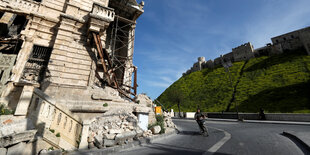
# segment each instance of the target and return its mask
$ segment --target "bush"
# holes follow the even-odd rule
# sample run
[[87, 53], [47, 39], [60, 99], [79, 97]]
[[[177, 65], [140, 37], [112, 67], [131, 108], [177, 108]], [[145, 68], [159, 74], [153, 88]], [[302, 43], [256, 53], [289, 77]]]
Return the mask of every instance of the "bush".
[[107, 107], [108, 105], [108, 103], [104, 103], [103, 106], [103, 107]]
[[152, 124], [148, 126], [148, 129], [150, 129], [155, 126], [159, 125], [161, 128], [160, 134], [161, 134], [165, 133], [165, 129], [166, 131], [164, 124], [164, 116], [162, 115], [156, 115], [156, 123]]
[[49, 129], [50, 132], [54, 133], [56, 131], [53, 129]]
[[5, 107], [5, 106], [1, 104], [0, 107], [0, 115], [9, 115], [13, 114], [13, 111], [6, 108]]
[[60, 133], [58, 132], [56, 135], [56, 137], [60, 137]]

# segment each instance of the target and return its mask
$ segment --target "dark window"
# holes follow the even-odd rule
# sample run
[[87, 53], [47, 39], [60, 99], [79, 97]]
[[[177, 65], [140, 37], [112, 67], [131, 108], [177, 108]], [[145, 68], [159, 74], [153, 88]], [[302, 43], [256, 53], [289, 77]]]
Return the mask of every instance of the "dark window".
[[280, 41], [276, 40], [276, 44], [277, 43]]
[[0, 20], [2, 16], [3, 16], [4, 12], [0, 12]]
[[24, 70], [23, 79], [27, 81], [35, 82], [40, 83], [44, 79], [47, 67], [52, 50], [52, 48], [35, 45], [33, 46], [33, 50], [27, 62]]
[[294, 38], [294, 35], [291, 35], [291, 38]]
[[284, 36], [283, 40], [286, 41], [286, 38]]

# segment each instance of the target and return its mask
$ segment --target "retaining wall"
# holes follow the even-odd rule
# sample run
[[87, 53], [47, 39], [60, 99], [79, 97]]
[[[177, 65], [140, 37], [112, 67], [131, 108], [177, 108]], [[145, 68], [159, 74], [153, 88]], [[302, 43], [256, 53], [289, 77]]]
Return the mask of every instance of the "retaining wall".
[[[310, 122], [310, 114], [299, 114], [281, 113], [267, 113], [265, 114], [266, 120], [281, 121], [295, 121]], [[235, 112], [229, 112], [219, 113], [212, 112], [208, 113], [204, 113], [208, 118], [212, 118], [231, 119], [237, 119], [237, 113]], [[241, 118], [247, 120], [259, 120], [259, 113], [239, 113], [239, 118]], [[185, 118], [193, 118], [195, 113], [196, 112], [181, 112], [181, 116]], [[175, 113], [175, 117], [178, 117], [178, 113], [176, 111]]]

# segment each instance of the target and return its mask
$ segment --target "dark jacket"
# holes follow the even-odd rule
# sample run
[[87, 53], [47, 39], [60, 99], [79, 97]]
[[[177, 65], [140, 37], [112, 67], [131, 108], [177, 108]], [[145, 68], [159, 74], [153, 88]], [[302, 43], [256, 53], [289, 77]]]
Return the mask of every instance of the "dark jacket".
[[197, 113], [199, 112], [196, 112], [194, 117], [196, 121], [203, 121], [205, 116], [205, 114], [204, 116], [201, 112]]

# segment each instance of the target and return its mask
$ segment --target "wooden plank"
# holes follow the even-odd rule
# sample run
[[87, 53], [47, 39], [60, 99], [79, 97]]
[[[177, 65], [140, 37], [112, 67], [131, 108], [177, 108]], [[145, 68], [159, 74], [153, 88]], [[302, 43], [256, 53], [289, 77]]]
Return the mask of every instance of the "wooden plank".
[[134, 93], [136, 97], [137, 93], [137, 86], [138, 88], [137, 81], [137, 69], [138, 68], [134, 67]]
[[104, 70], [104, 74], [107, 78], [109, 86], [110, 84], [111, 86], [111, 80], [109, 75], [107, 71], [107, 67], [102, 54], [104, 54], [100, 51], [103, 49], [101, 49], [98, 41], [97, 34], [93, 33], [92, 32], [94, 40], [99, 54], [100, 55], [100, 59]]

